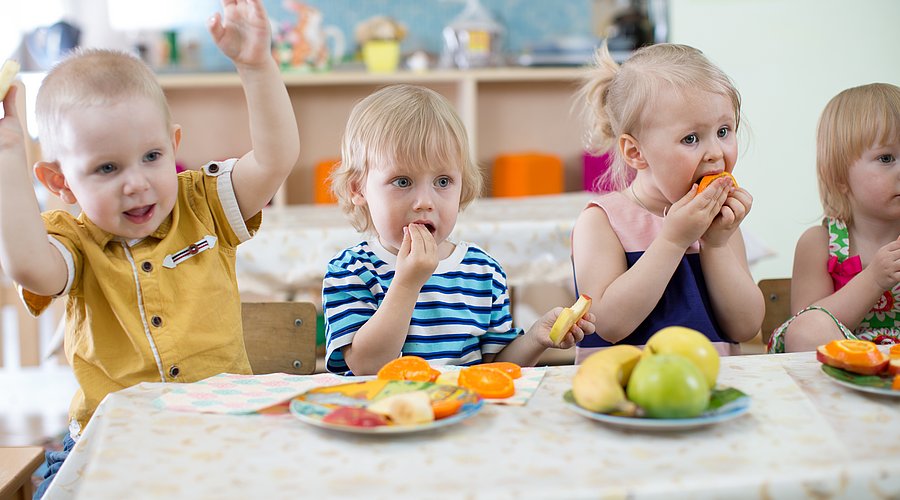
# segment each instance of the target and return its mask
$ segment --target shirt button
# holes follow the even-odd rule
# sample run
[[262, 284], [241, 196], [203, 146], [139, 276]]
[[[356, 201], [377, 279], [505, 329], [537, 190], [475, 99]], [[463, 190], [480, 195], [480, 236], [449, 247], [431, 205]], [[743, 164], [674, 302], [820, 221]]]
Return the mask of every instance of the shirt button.
[[169, 370], [169, 376], [173, 378], [175, 378], [179, 375], [180, 371], [179, 367], [176, 365], [172, 365]]
[[219, 166], [216, 164], [214, 163], [209, 165], [208, 170], [211, 173], [217, 173], [219, 170]]
[[148, 261], [146, 261], [141, 264], [142, 271], [148, 272], [152, 271], [153, 267], [152, 263]]
[[161, 326], [163, 322], [161, 317], [157, 316], [152, 316], [151, 321], [152, 326], [156, 327], [160, 327]]

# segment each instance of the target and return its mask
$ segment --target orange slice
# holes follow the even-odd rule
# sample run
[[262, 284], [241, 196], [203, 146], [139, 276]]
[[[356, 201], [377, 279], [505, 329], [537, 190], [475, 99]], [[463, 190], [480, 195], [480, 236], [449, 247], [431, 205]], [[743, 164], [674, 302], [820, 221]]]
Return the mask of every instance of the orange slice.
[[889, 351], [889, 358], [892, 359], [900, 359], [900, 344], [896, 344], [892, 346], [891, 347]]
[[459, 398], [447, 398], [437, 401], [432, 401], [431, 405], [434, 415], [435, 420], [451, 416], [457, 413], [462, 406], [463, 400]]
[[817, 358], [820, 362], [855, 373], [867, 375], [873, 375], [882, 371], [887, 367], [889, 360], [871, 341], [842, 339], [832, 341], [817, 348]]
[[512, 377], [503, 371], [495, 368], [486, 368], [481, 365], [462, 368], [459, 375], [458, 386], [468, 388], [485, 398], [505, 398], [514, 395], [515, 391], [515, 385]]
[[892, 383], [892, 390], [900, 391], [900, 374], [894, 376]]
[[425, 359], [417, 356], [402, 356], [391, 361], [386, 364], [378, 371], [376, 378], [386, 380], [400, 380], [434, 382], [441, 372], [431, 367]]
[[515, 363], [509, 362], [492, 362], [479, 365], [477, 365], [483, 368], [489, 368], [498, 369], [510, 375], [513, 379], [517, 379], [521, 377], [521, 367]]
[[722, 173], [708, 175], [703, 177], [700, 181], [698, 187], [697, 194], [698, 194], [707, 188], [712, 182], [721, 177], [726, 177], [730, 178], [735, 188], [739, 188], [738, 184], [734, 178], [733, 175], [728, 172], [720, 172]]

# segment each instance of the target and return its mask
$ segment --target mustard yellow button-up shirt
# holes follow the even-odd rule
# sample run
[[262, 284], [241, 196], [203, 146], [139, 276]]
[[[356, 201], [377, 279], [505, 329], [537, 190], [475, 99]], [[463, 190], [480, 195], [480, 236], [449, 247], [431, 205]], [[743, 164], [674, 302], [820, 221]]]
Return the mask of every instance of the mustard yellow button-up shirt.
[[[222, 372], [244, 374], [251, 372], [243, 341], [240, 304], [235, 271], [236, 245], [250, 238], [260, 225], [261, 212], [247, 221], [242, 220], [231, 182], [231, 170], [235, 160], [207, 164], [202, 170], [179, 173], [178, 198], [171, 215], [154, 233], [138, 242], [127, 242], [100, 229], [82, 214], [76, 218], [64, 211], [53, 211], [42, 214], [51, 240], [64, 256], [69, 272], [66, 288], [60, 295], [67, 295], [65, 353], [80, 387], [70, 406], [70, 430], [77, 437], [103, 398], [109, 393], [143, 382], [194, 382]], [[22, 291], [25, 302], [32, 314], [40, 314], [53, 299]]]

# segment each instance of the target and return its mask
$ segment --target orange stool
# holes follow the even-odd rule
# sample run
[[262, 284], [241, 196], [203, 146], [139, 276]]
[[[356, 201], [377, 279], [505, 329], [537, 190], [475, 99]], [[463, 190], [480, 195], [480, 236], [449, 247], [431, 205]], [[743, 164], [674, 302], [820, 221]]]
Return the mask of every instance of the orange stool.
[[317, 204], [331, 204], [337, 201], [331, 192], [329, 175], [333, 169], [340, 160], [339, 158], [325, 159], [316, 164], [315, 169], [314, 196], [314, 202]]
[[557, 155], [538, 153], [523, 153], [521, 154], [506, 154], [498, 156], [495, 160], [493, 165], [492, 196], [497, 197], [512, 197], [533, 195], [556, 194], [563, 192], [563, 162]]

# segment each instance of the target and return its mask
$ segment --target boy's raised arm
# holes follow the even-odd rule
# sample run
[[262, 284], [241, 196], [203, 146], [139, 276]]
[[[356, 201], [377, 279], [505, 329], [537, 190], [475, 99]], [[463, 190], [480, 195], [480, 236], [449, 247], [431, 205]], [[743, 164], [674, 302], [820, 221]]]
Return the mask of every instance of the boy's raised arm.
[[271, 54], [271, 27], [261, 0], [223, 0], [223, 14], [216, 13], [209, 21], [209, 30], [218, 47], [235, 65], [244, 89], [249, 115], [252, 150], [240, 159], [232, 174], [235, 191], [242, 215], [246, 219], [254, 215], [266, 205], [292, 170], [298, 159], [300, 149], [298, 128], [292, 105], [279, 70]]
[[50, 296], [59, 293], [64, 289], [67, 276], [67, 270], [61, 254], [49, 242], [38, 204], [27, 164], [24, 145], [24, 135], [15, 102], [19, 90], [14, 84], [3, 101], [4, 116], [0, 121], [0, 188], [0, 266], [13, 280], [34, 293]]

